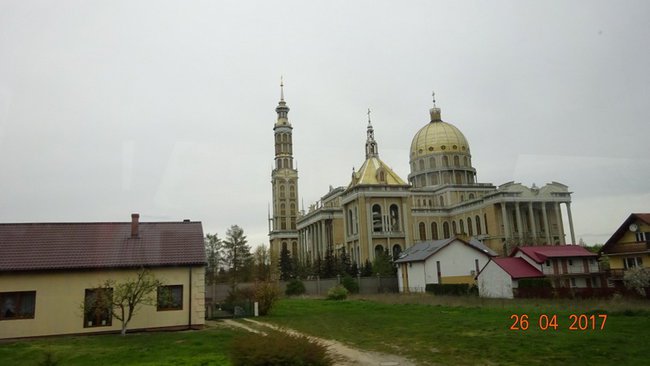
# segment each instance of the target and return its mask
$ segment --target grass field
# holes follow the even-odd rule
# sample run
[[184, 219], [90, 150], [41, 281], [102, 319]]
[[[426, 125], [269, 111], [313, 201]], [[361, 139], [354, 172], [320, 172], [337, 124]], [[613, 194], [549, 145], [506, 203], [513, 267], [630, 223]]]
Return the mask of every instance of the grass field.
[[[531, 300], [513, 301], [424, 295], [379, 295], [343, 301], [331, 301], [320, 299], [285, 299], [278, 302], [271, 315], [260, 320], [290, 327], [308, 334], [341, 341], [357, 348], [401, 355], [421, 364], [458, 365], [583, 365], [648, 365], [647, 345], [650, 338], [650, 303], [646, 301], [610, 301]], [[228, 350], [231, 340], [241, 332], [223, 326], [197, 331], [159, 333], [133, 333], [123, 337], [116, 335], [56, 337], [0, 343], [0, 365], [38, 365], [47, 351], [52, 353], [60, 365], [229, 365]], [[597, 319], [596, 329], [570, 331], [570, 314], [594, 314]], [[537, 320], [541, 314], [557, 315], [558, 330], [540, 330]], [[528, 314], [529, 330], [510, 330], [512, 314]], [[606, 313], [608, 318], [602, 331], [597, 315]]]
[[[648, 302], [630, 303], [603, 301], [574, 301], [530, 300], [518, 302], [508, 301], [484, 301], [474, 298], [439, 298], [432, 301], [432, 296], [388, 296], [374, 296], [372, 300], [359, 299], [340, 302], [312, 299], [290, 299], [281, 301], [266, 320], [310, 334], [341, 341], [360, 348], [402, 355], [422, 364], [465, 365], [488, 364], [537, 365], [609, 365], [615, 360], [618, 365], [640, 365], [649, 363], [647, 347], [650, 336], [650, 315]], [[595, 314], [597, 330], [569, 330], [571, 314]], [[541, 330], [538, 324], [539, 314], [557, 315], [558, 330]], [[530, 324], [528, 330], [510, 330], [512, 314], [528, 314]], [[426, 301], [461, 303], [465, 301], [473, 306], [455, 306], [421, 303]], [[599, 314], [608, 314], [604, 329], [600, 330]]]
[[228, 347], [232, 338], [241, 332], [222, 327], [196, 331], [149, 333], [133, 333], [123, 337], [117, 334], [89, 336], [67, 336], [0, 343], [0, 365], [39, 365], [43, 360], [46, 352], [51, 352], [60, 366], [87, 365], [97, 366], [105, 365], [228, 365]]

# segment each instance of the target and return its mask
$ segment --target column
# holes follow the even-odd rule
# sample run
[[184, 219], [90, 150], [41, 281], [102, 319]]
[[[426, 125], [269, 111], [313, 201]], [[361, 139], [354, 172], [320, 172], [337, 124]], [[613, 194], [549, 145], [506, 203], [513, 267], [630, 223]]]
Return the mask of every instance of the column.
[[502, 218], [504, 230], [504, 238], [509, 240], [510, 236], [510, 231], [508, 221], [507, 212], [506, 214], [507, 208], [506, 204], [507, 203], [503, 202], [501, 204]]
[[550, 230], [547, 212], [546, 202], [543, 202], [542, 205], [543, 217], [545, 229], [546, 244], [548, 245], [552, 244], [550, 236]]
[[555, 204], [556, 218], [558, 226], [559, 233], [560, 239], [560, 243], [564, 245], [566, 244], [566, 240], [564, 232], [562, 218], [561, 213], [560, 204], [561, 203], [557, 202]]
[[[403, 230], [405, 238], [405, 249], [410, 246], [410, 239], [409, 235], [410, 229], [408, 218], [408, 214], [410, 214], [410, 210], [407, 210], [407, 205], [405, 200], [402, 200], [402, 208], [400, 218], [401, 222], [400, 223], [400, 228]], [[435, 206], [435, 201], [434, 204]]]
[[523, 234], [524, 232], [522, 224], [521, 214], [519, 204], [518, 202], [515, 202], [516, 216], [517, 223], [518, 229], [518, 236], [520, 239], [520, 243], [524, 242], [523, 241], [524, 236]]
[[529, 202], [528, 209], [529, 207], [529, 219], [530, 227], [532, 231], [532, 236], [533, 242], [535, 242], [536, 244], [537, 238], [537, 234], [534, 216], [533, 206], [533, 202]]
[[573, 222], [572, 218], [571, 207], [570, 208], [571, 203], [569, 202], [565, 202], [566, 205], [568, 217], [570, 229], [570, 233], [572, 242], [572, 244], [577, 244], [576, 239], [575, 241], [575, 236]]

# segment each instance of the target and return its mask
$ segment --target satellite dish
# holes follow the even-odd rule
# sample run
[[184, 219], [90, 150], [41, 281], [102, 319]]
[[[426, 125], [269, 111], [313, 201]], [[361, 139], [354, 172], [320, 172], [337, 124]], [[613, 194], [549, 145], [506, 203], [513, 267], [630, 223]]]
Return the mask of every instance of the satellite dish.
[[629, 231], [633, 232], [637, 232], [638, 228], [638, 225], [634, 223], [633, 223], [629, 225]]

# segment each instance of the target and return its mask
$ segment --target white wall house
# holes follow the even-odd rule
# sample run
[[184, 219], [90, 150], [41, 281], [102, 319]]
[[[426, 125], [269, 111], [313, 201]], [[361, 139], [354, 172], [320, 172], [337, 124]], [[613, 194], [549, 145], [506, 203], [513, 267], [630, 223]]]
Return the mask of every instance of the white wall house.
[[398, 284], [400, 292], [424, 292], [427, 284], [454, 284], [461, 283], [474, 284], [476, 275], [487, 263], [494, 253], [478, 241], [473, 240], [469, 242], [453, 237], [447, 239], [421, 242], [405, 250], [395, 262], [398, 266]]
[[507, 258], [492, 258], [481, 271], [477, 277], [479, 296], [493, 298], [504, 298], [513, 299], [513, 289], [518, 288], [518, 280], [525, 278], [543, 278], [544, 274], [540, 271], [532, 266], [525, 260], [519, 257], [511, 257]]

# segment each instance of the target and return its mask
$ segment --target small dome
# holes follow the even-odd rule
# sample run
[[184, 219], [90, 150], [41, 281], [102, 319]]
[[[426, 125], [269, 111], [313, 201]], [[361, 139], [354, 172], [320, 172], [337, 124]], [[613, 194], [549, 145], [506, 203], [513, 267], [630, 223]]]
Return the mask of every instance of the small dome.
[[432, 121], [419, 130], [413, 138], [410, 150], [410, 160], [433, 153], [447, 152], [452, 153], [454, 152], [469, 153], [469, 145], [465, 137], [460, 130], [453, 125], [442, 121]]

